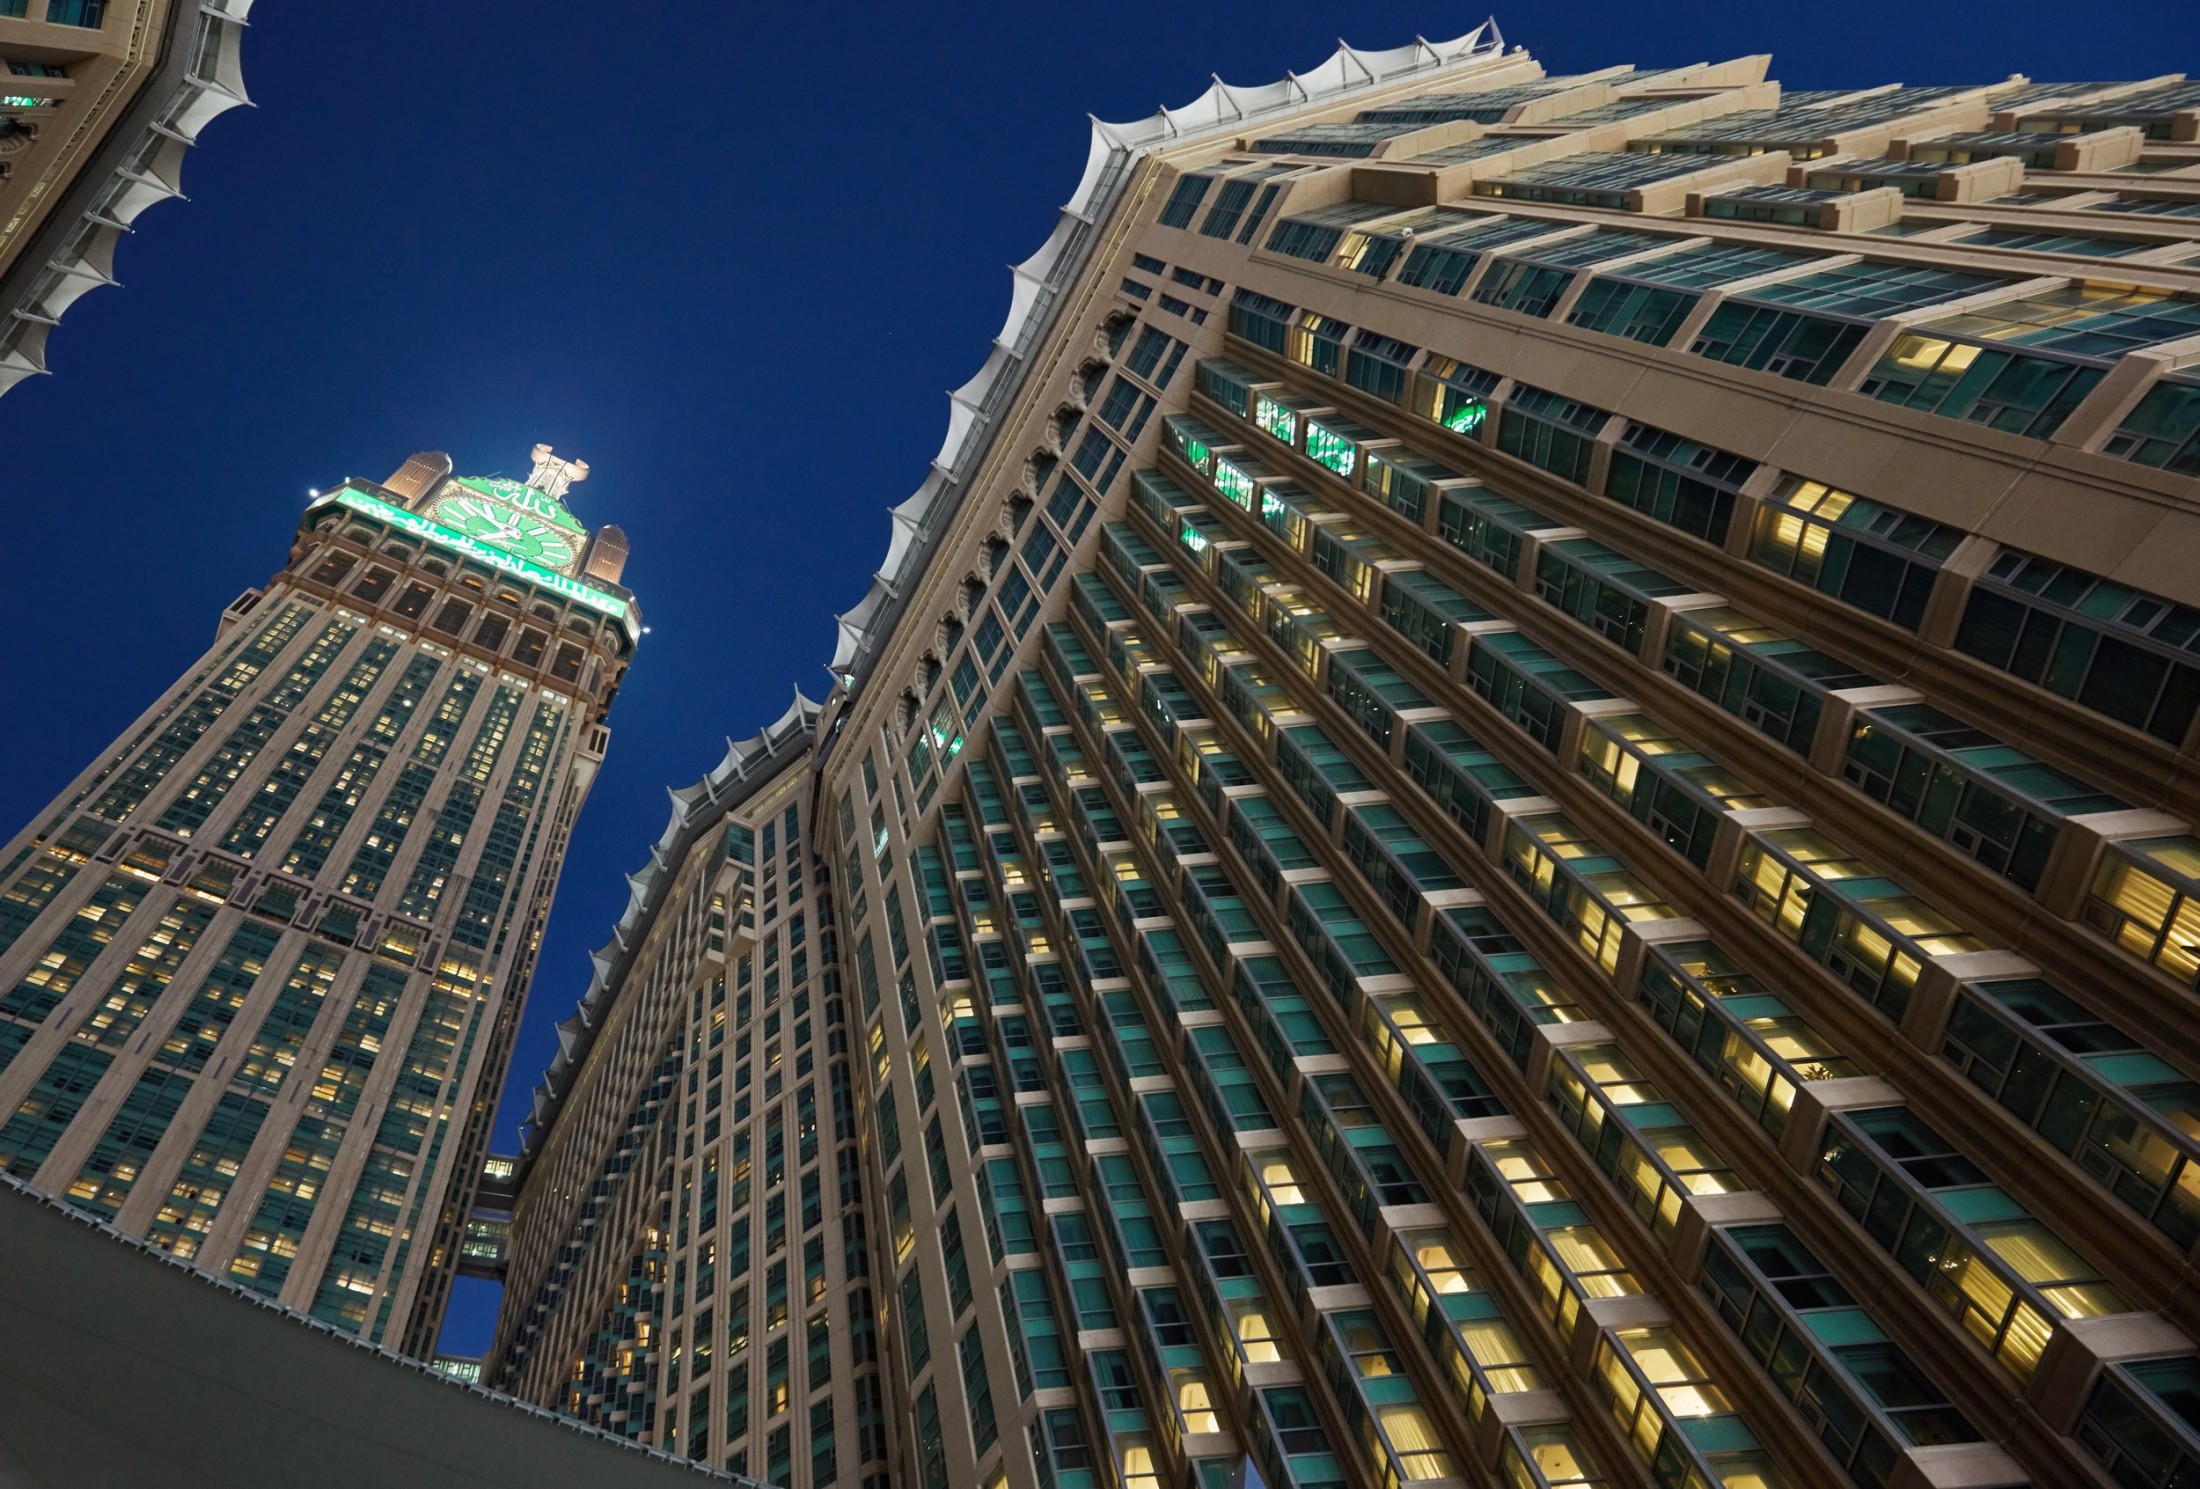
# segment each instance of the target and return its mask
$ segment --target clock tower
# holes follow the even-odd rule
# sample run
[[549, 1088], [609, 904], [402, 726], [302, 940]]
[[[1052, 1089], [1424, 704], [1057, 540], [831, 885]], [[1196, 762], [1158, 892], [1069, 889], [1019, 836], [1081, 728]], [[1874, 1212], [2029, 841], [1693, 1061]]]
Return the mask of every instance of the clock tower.
[[227, 607], [211, 648], [0, 855], [0, 1168], [164, 1251], [378, 1344], [432, 1354], [519, 1017], [572, 826], [609, 741], [605, 716], [642, 630], [617, 527], [587, 528], [568, 504], [589, 468], [539, 445], [525, 480], [454, 475], [447, 455], [417, 453], [385, 482], [353, 478], [313, 496], [281, 573]]

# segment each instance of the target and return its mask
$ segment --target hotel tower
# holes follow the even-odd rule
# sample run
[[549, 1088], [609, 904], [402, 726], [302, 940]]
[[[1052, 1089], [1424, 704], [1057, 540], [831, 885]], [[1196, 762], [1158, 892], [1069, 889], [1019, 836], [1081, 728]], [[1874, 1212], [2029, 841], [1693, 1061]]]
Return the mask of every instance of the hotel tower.
[[[1450, 1489], [1889, 1489], [2186, 1485], [2200, 1479], [2200, 834], [2200, 86], [2181, 78], [1783, 89], [1763, 57], [1552, 76], [1488, 25], [1457, 40], [1335, 56], [1267, 87], [1224, 86], [1136, 125], [1095, 125], [1086, 173], [1040, 252], [1016, 268], [1010, 313], [840, 639], [829, 685], [681, 792], [536, 1097], [512, 1201], [507, 1299], [484, 1381], [637, 1438], [797, 1489]], [[199, 843], [255, 829], [256, 777], [186, 845], [162, 824], [200, 810], [194, 755], [129, 820], [56, 814], [35, 873], [77, 876], [18, 956], [142, 901], [111, 953], [116, 973], [170, 911], [195, 914]], [[255, 675], [273, 689], [332, 626], [307, 556], [226, 646], [273, 647], [281, 604], [318, 605]], [[109, 975], [17, 1055], [12, 1083], [105, 1051]], [[274, 1263], [258, 1188], [206, 1229], [218, 1266]], [[110, 1148], [88, 1127], [42, 1161], [52, 1184], [106, 1194]], [[209, 894], [232, 905], [284, 880], [274, 840]], [[128, 1218], [189, 1210], [166, 1147]], [[285, 987], [313, 939], [295, 927], [263, 976]], [[72, 803], [137, 779], [124, 756]]]
[[354, 479], [314, 496], [280, 574], [227, 607], [211, 647], [0, 854], [0, 1169], [174, 1257], [370, 1341], [420, 1356], [433, 1349], [518, 1018], [570, 832], [608, 741], [604, 718], [639, 633], [634, 597], [619, 584], [627, 544], [615, 526], [587, 532], [565, 501], [587, 468], [538, 446], [526, 481], [453, 476], [447, 456], [417, 454], [384, 483]]

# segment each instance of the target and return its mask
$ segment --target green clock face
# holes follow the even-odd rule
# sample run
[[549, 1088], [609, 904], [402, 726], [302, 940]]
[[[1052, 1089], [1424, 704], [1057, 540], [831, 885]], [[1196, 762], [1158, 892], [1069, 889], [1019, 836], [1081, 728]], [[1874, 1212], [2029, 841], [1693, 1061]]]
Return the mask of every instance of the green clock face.
[[484, 499], [470, 496], [447, 499], [437, 504], [432, 515], [436, 522], [520, 558], [555, 569], [568, 569], [577, 554], [573, 536], [530, 514]]

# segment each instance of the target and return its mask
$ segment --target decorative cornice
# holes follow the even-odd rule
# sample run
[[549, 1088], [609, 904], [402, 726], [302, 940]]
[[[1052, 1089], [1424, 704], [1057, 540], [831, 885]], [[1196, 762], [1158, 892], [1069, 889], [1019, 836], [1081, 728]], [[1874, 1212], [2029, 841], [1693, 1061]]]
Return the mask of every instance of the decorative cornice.
[[47, 370], [46, 342], [66, 309], [91, 288], [115, 284], [114, 247], [149, 206], [179, 196], [181, 159], [213, 118], [248, 102], [241, 75], [241, 38], [253, 0], [179, 0], [160, 68], [123, 121], [119, 122], [45, 224], [36, 230], [14, 267], [0, 279], [0, 394]]
[[892, 527], [887, 555], [862, 600], [838, 617], [838, 640], [830, 666], [837, 690], [856, 690], [908, 592], [921, 577], [936, 542], [959, 508], [969, 476], [982, 464], [1001, 417], [1022, 387], [1031, 354], [1052, 329], [1062, 293], [1084, 268], [1094, 233], [1113, 209], [1133, 166], [1144, 155], [1233, 131], [1271, 115], [1332, 104], [1345, 94], [1502, 55], [1505, 44], [1493, 17], [1478, 28], [1448, 42], [1432, 43], [1418, 37], [1408, 46], [1377, 52], [1360, 52], [1344, 44], [1313, 71], [1254, 88], [1232, 87], [1215, 78], [1207, 92], [1178, 109], [1162, 108], [1144, 119], [1119, 124], [1092, 119], [1086, 170], [1039, 251], [1012, 268], [1011, 305], [984, 364], [972, 379], [951, 393], [948, 431], [924, 481], [913, 495], [891, 510]]

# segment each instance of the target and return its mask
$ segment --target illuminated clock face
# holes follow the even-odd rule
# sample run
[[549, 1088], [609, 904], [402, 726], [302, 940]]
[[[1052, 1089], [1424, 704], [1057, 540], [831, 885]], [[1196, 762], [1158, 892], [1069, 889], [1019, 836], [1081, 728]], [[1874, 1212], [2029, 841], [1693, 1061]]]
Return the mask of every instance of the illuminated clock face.
[[440, 502], [433, 513], [436, 522], [521, 559], [559, 570], [569, 567], [577, 554], [573, 536], [532, 515], [481, 498], [461, 497]]

